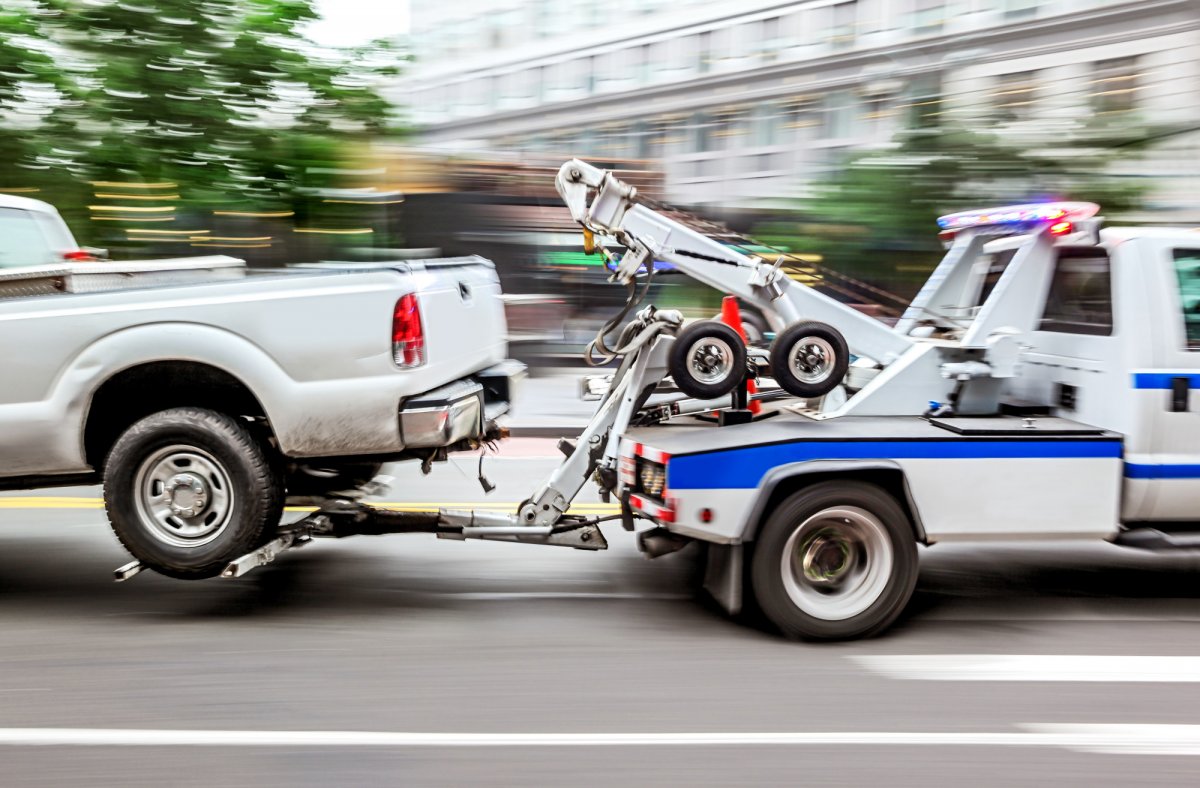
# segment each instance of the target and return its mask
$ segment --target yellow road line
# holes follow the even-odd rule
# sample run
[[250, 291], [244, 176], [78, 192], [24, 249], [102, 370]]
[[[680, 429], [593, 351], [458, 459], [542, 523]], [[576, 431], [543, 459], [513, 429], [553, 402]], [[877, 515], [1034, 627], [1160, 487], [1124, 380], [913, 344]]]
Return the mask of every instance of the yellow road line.
[[[14, 496], [0, 498], [0, 509], [64, 509], [96, 510], [104, 508], [102, 498], [59, 496]], [[516, 511], [520, 503], [491, 501], [483, 502], [385, 502], [369, 501], [371, 506], [397, 511], [429, 511], [443, 508], [456, 509], [474, 509]], [[571, 511], [577, 513], [602, 515], [619, 513], [619, 508], [616, 504], [593, 503], [580, 503], [571, 507]], [[315, 511], [315, 507], [287, 507], [288, 512], [306, 512]]]

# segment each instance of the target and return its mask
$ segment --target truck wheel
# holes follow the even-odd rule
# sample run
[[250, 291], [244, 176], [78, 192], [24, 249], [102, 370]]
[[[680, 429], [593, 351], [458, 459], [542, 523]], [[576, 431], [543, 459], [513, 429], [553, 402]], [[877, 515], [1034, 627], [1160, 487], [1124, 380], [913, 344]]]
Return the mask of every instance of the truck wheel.
[[847, 344], [841, 333], [831, 326], [818, 322], [803, 322], [791, 325], [778, 335], [770, 347], [770, 359], [772, 375], [783, 389], [794, 396], [807, 399], [820, 397], [837, 387], [845, 377], [849, 366], [849, 352]]
[[837, 640], [867, 637], [880, 633], [898, 617], [913, 593], [918, 567], [916, 544], [908, 517], [892, 496], [873, 484], [851, 481], [817, 483], [789, 497], [770, 515], [761, 532], [751, 560], [751, 579], [755, 597], [766, 616], [790, 639]]
[[183, 407], [162, 411], [138, 421], [119, 438], [109, 454], [104, 470], [104, 500], [110, 522], [119, 540], [136, 559], [165, 575], [186, 580], [217, 576], [228, 562], [260, 546], [270, 539], [280, 523], [284, 498], [282, 475], [265, 448], [240, 422], [229, 416], [206, 409]]
[[729, 326], [713, 320], [703, 320], [688, 325], [677, 335], [668, 360], [668, 368], [677, 387], [689, 396], [701, 400], [716, 399], [732, 392], [743, 380], [746, 374], [747, 354], [745, 345], [739, 334]]

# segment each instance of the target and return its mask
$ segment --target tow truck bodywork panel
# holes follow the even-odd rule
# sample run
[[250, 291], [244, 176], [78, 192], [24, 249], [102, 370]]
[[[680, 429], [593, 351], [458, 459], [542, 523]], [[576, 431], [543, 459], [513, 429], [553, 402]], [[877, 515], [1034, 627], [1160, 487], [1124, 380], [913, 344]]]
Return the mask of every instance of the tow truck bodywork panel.
[[[819, 421], [786, 411], [775, 419], [721, 428], [708, 425], [664, 426], [628, 432], [621, 451], [627, 465], [638, 469], [631, 484], [629, 473], [622, 476], [632, 507], [677, 533], [715, 543], [733, 544], [753, 539], [764, 506], [778, 486], [821, 474], [879, 471], [899, 474], [920, 537], [927, 543], [955, 540], [1019, 538], [1108, 538], [1116, 533], [1123, 471], [1122, 436], [1059, 419], [1024, 419], [1008, 416], [985, 434], [963, 434], [921, 417], [845, 417]], [[660, 461], [665, 467], [665, 487], [658, 497], [647, 494], [639, 477], [642, 464]]]

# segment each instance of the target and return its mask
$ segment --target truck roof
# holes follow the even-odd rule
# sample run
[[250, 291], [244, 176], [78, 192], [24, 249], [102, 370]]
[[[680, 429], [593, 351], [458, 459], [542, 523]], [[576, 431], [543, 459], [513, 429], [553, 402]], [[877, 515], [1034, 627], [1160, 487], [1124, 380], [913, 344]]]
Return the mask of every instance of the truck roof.
[[51, 205], [42, 201], [12, 195], [0, 193], [0, 208], [10, 208], [40, 212], [45, 213], [57, 214], [57, 210]]
[[1138, 227], [1127, 226], [1123, 227], [1104, 227], [1100, 232], [1102, 241], [1114, 243], [1119, 243], [1137, 238], [1149, 237], [1158, 238], [1173, 238], [1200, 245], [1200, 228], [1174, 227]]

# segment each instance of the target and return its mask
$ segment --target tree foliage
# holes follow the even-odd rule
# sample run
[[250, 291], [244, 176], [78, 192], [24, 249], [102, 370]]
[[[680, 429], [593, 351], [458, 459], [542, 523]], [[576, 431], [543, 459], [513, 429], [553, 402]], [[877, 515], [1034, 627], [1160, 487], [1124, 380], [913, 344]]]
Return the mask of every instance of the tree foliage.
[[946, 126], [910, 129], [900, 133], [888, 148], [855, 155], [826, 180], [815, 185], [813, 195], [798, 206], [797, 219], [767, 222], [755, 229], [758, 236], [769, 243], [785, 245], [794, 250], [821, 254], [827, 263], [854, 275], [903, 289], [924, 277], [922, 270], [914, 270], [911, 283], [896, 275], [897, 262], [926, 260], [930, 269], [940, 253], [936, 222], [939, 215], [963, 209], [1052, 199], [1097, 201], [1109, 217], [1138, 208], [1145, 186], [1109, 175], [1112, 162], [1147, 134], [1138, 127], [1093, 129], [1071, 140], [1011, 143], [994, 134]]
[[389, 129], [390, 109], [376, 89], [382, 78], [397, 73], [403, 57], [394, 46], [381, 42], [354, 51], [329, 51], [306, 41], [303, 28], [317, 17], [309, 0], [0, 0], [0, 155], [43, 172], [43, 177], [68, 175], [78, 181], [174, 183], [185, 202], [204, 203], [219, 200], [261, 206], [288, 202], [298, 187], [326, 185], [337, 141]]

